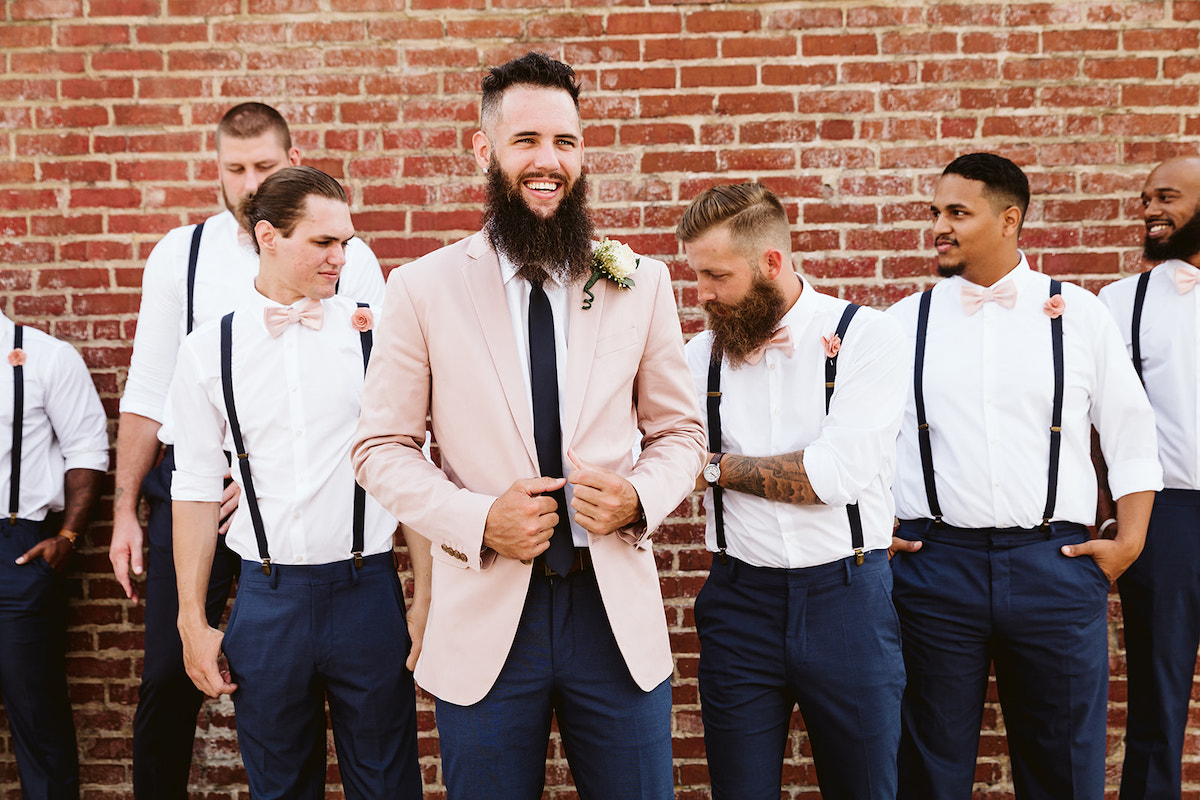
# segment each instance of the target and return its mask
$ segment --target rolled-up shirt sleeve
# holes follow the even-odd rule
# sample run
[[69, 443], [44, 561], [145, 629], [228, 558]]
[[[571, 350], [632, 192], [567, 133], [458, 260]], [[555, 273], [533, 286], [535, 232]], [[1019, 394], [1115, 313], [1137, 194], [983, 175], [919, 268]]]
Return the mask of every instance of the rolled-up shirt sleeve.
[[46, 371], [50, 386], [45, 399], [45, 411], [58, 442], [65, 470], [81, 468], [105, 472], [109, 464], [109, 444], [106, 415], [85, 363], [77, 351], [67, 344], [53, 349], [54, 368]]
[[220, 501], [223, 493], [223, 479], [229, 468], [224, 449], [227, 425], [221, 409], [215, 403], [220, 390], [219, 365], [213, 357], [215, 369], [205, 370], [201, 362], [199, 346], [206, 340], [188, 337], [179, 353], [179, 363], [170, 387], [168, 402], [175, 425], [175, 469], [172, 482], [172, 500], [207, 502]]

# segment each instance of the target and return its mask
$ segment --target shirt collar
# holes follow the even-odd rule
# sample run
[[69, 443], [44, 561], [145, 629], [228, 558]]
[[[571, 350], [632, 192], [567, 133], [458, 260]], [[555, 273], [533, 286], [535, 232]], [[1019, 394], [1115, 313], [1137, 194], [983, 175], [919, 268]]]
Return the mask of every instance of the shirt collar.
[[[528, 281], [517, 277], [517, 268], [505, 254], [497, 250], [497, 254], [501, 272], [502, 283], [507, 286], [512, 280], [516, 279], [528, 284]], [[547, 289], [560, 286], [555, 277], [547, 275], [545, 285]]]
[[[1020, 258], [1017, 265], [992, 285], [994, 286], [1011, 278], [1019, 290], [1024, 283], [1033, 275], [1023, 251], [1018, 251]], [[957, 275], [949, 280], [970, 283], [963, 276]]]

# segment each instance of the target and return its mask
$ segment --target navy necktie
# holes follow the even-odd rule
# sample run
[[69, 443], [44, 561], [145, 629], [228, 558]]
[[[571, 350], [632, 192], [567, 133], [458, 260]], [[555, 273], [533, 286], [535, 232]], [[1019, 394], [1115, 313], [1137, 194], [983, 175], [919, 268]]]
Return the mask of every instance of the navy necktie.
[[[556, 478], [563, 477], [562, 455], [562, 439], [559, 415], [559, 400], [553, 312], [549, 300], [540, 282], [531, 282], [528, 317], [529, 349], [535, 444], [542, 475]], [[564, 490], [560, 489], [550, 494], [558, 504], [559, 520], [545, 555], [546, 564], [557, 574], [564, 576], [568, 574], [574, 562], [575, 555]]]

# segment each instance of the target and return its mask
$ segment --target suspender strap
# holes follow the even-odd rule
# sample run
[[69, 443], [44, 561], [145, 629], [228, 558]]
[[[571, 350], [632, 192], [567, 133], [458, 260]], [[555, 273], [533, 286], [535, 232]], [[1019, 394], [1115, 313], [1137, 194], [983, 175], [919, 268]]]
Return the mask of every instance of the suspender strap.
[[[23, 367], [16, 364], [13, 368], [13, 410], [10, 491], [10, 525], [17, 521], [20, 493], [20, 470], [22, 450], [23, 422], [23, 396], [24, 392]], [[23, 326], [17, 323], [14, 327], [14, 349], [23, 348]]]
[[1133, 308], [1131, 330], [1132, 354], [1133, 365], [1138, 376], [1144, 385], [1141, 351], [1140, 332], [1142, 314], [1150, 277], [1152, 271], [1144, 271], [1139, 277], [1137, 284]]
[[[863, 531], [859, 506], [857, 502], [847, 506], [847, 514], [850, 528], [852, 545], [857, 565], [863, 565], [865, 549]], [[826, 378], [826, 399], [825, 410], [828, 415], [836, 380], [837, 361], [838, 355], [826, 358], [825, 372]], [[861, 306], [851, 303], [845, 309], [836, 330], [836, 335], [839, 340], [843, 340], [851, 320]]]
[[[709, 364], [707, 391], [707, 403], [709, 451], [713, 453], [723, 452], [720, 413], [720, 376], [721, 358], [714, 352]], [[727, 563], [726, 548], [723, 513], [723, 488], [718, 486], [712, 486], [716, 538], [719, 556], [723, 564]]]
[[914, 370], [914, 394], [916, 415], [918, 424], [918, 439], [927, 500], [934, 523], [940, 527], [942, 523], [942, 514], [938, 500], [933, 469], [930, 431], [926, 416], [923, 392], [923, 368], [925, 355], [927, 332], [932, 294], [932, 288], [924, 292], [920, 299], [915, 347]]
[[199, 251], [204, 222], [200, 222], [195, 226], [191, 240], [188, 264], [187, 281], [187, 308], [186, 331], [190, 334], [194, 327], [194, 290]]
[[[361, 568], [363, 561], [363, 553], [365, 537], [365, 514], [366, 494], [364, 488], [356, 482], [354, 490], [352, 552], [355, 568]], [[372, 334], [370, 330], [360, 332], [364, 371], [366, 370], [369, 360], [373, 343]], [[367, 303], [357, 302], [359, 308], [368, 307]]]
[[[1064, 365], [1063, 320], [1061, 316], [1051, 319], [1051, 331], [1055, 385], [1050, 433], [1050, 449], [1047, 499], [1041, 528], [1049, 531], [1050, 521], [1055, 508], [1062, 435], [1062, 416], [1064, 397]], [[1051, 298], [1061, 293], [1061, 281], [1051, 279], [1049, 294]]]
[[249, 461], [242, 437], [235, 406], [231, 372], [232, 352], [232, 324], [234, 315], [232, 311], [221, 319], [220, 343], [221, 347], [221, 374], [224, 399], [232, 437], [233, 438], [245, 495], [254, 530], [264, 575], [271, 575], [271, 564], [265, 531], [257, 498], [253, 485]]

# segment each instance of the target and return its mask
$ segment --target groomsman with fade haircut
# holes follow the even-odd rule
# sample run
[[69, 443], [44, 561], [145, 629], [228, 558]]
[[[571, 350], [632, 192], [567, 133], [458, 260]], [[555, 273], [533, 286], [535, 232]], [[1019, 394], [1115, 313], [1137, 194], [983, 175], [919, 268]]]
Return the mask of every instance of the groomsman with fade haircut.
[[[179, 620], [186, 669], [199, 690], [211, 697], [232, 693], [237, 719], [238, 739], [251, 793], [256, 800], [317, 800], [326, 796], [326, 700], [344, 794], [349, 800], [419, 799], [422, 792], [417, 756], [414, 682], [404, 663], [409, 654], [404, 601], [392, 553], [396, 520], [355, 483], [349, 455], [360, 407], [363, 378], [373, 345], [371, 308], [334, 294], [354, 232], [344, 190], [332, 177], [310, 167], [288, 167], [267, 178], [239, 210], [261, 256], [254, 296], [240, 309], [200, 327], [184, 342], [168, 402], [176, 425], [176, 466], [172, 483], [175, 558], [178, 566]], [[211, 565], [217, 543], [227, 451], [236, 454], [235, 479], [241, 487], [243, 512], [234, 516], [228, 534], [229, 547], [243, 559], [237, 597], [224, 635], [212, 625], [205, 612]], [[428, 547], [413, 549], [417, 604], [428, 596]]]
[[[301, 161], [285, 120], [277, 110], [260, 102], [241, 103], [227, 111], [216, 128], [215, 141], [219, 193], [226, 210], [196, 225], [183, 226], [167, 233], [147, 258], [132, 358], [120, 407], [110, 557], [116, 577], [129, 600], [139, 599], [136, 577], [145, 573], [145, 655], [133, 732], [133, 789], [136, 800], [186, 800], [197, 714], [204, 699], [186, 675], [178, 631], [175, 563], [172, 556], [170, 478], [174, 464], [173, 427], [166, 411], [166, 398], [183, 338], [197, 326], [217, 318], [253, 297], [259, 262], [249, 234], [237, 221], [234, 211], [269, 175]], [[223, 497], [221, 534], [211, 566], [207, 616], [214, 625], [224, 611], [239, 560], [224, 544], [224, 535], [238, 500], [236, 483], [228, 483]], [[347, 247], [347, 261], [338, 289], [344, 296], [378, 305], [383, 300], [383, 278], [375, 255], [357, 238]], [[150, 510], [145, 534], [137, 514], [143, 495]]]
[[822, 796], [828, 800], [894, 800], [904, 669], [887, 555], [894, 515], [890, 486], [895, 468], [895, 440], [904, 407], [906, 376], [902, 330], [893, 318], [819, 292], [793, 268], [788, 218], [777, 196], [759, 184], [713, 186], [690, 203], [677, 228], [710, 328], [687, 343], [686, 354], [709, 431], [709, 461], [704, 470], [707, 548], [714, 552], [710, 574], [694, 605], [700, 647], [699, 683], [705, 739], [714, 800], [774, 800], [780, 797], [784, 754], [792, 711], [798, 706], [804, 718]]
[[[1103, 287], [1099, 297], [1113, 314], [1153, 407], [1165, 488], [1156, 495], [1143, 552], [1118, 581], [1124, 622], [1128, 698], [1124, 765], [1120, 788], [1120, 800], [1181, 797], [1183, 751], [1200, 633], [1200, 326], [1200, 293], [1194, 290], [1200, 276], [1200, 158], [1194, 156], [1170, 159], [1153, 169], [1140, 193], [1145, 226], [1144, 256], [1158, 265], [1150, 270]], [[1102, 494], [1101, 535], [1120, 533], [1122, 523], [1113, 515], [1110, 494]]]
[[[1112, 318], [1092, 293], [1032, 271], [1017, 244], [1030, 198], [1028, 178], [1011, 160], [975, 152], [952, 161], [938, 181], [930, 208], [940, 284], [904, 300], [888, 311], [904, 326], [912, 359], [912, 387], [899, 437], [894, 489], [899, 526], [892, 565], [908, 681], [903, 700], [898, 797], [902, 800], [962, 800], [971, 796], [988, 672], [994, 666], [1018, 800], [1093, 800], [1104, 795], [1108, 669], [1107, 600], [1110, 585], [1141, 552], [1155, 491], [1162, 487], [1152, 414]], [[1092, 425], [1097, 430], [1116, 504], [1119, 532], [1114, 539], [1090, 540], [1086, 527], [1095, 521], [1097, 483], [1090, 457]]]

